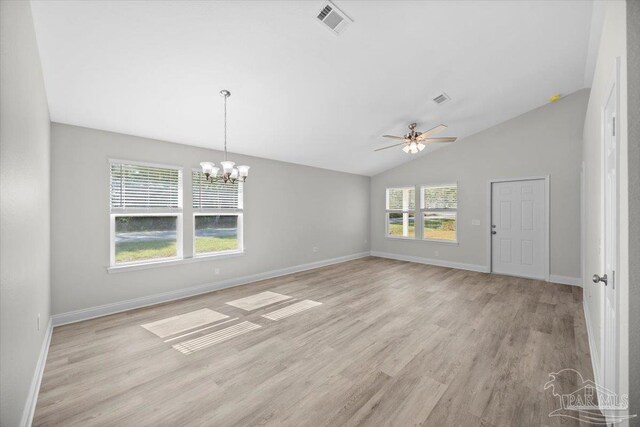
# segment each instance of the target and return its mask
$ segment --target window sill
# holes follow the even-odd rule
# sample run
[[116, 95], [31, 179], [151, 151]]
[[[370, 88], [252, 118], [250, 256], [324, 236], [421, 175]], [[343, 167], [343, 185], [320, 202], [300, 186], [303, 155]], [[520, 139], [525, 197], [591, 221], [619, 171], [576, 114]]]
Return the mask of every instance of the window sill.
[[227, 251], [227, 252], [216, 254], [211, 254], [201, 255], [189, 258], [177, 259], [170, 259], [148, 262], [132, 264], [120, 265], [106, 267], [108, 273], [117, 273], [131, 271], [150, 269], [161, 267], [194, 263], [199, 262], [230, 258], [244, 255], [246, 251]]
[[385, 236], [385, 238], [392, 240], [411, 240], [409, 241], [417, 240], [419, 240], [414, 237], [399, 237]]
[[459, 245], [459, 242], [457, 241], [440, 240], [436, 239], [422, 239], [406, 237], [393, 237], [385, 236], [386, 239], [391, 240], [409, 241], [422, 242], [426, 242], [443, 244], [450, 245]]
[[218, 253], [208, 253], [197, 255], [196, 254], [193, 258], [189, 258], [185, 260], [191, 260], [191, 262], [205, 261], [207, 260], [240, 256], [244, 255], [244, 250], [234, 250], [232, 251], [222, 251]]
[[459, 244], [457, 240], [455, 241], [438, 239], [434, 239], [424, 238], [426, 239], [422, 239], [422, 241], [429, 242], [446, 244], [453, 245], [457, 245]]

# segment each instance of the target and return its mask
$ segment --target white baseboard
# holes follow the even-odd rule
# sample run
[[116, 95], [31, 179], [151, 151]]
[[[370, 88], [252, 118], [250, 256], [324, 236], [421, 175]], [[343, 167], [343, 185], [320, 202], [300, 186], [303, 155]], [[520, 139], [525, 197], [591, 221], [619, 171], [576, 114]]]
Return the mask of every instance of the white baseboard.
[[[490, 271], [488, 267], [484, 265], [467, 264], [439, 259], [435, 259], [390, 253], [374, 251], [371, 251], [371, 256], [418, 263], [437, 266], [459, 269], [480, 272], [489, 273]], [[577, 286], [581, 287], [581, 279], [573, 277], [557, 275], [550, 275], [549, 282]]]
[[582, 287], [582, 282], [581, 278], [557, 275], [550, 275], [549, 277], [549, 281], [553, 283], [555, 283], [575, 286]]
[[590, 313], [589, 306], [586, 301], [585, 295], [583, 295], [583, 309], [585, 316], [585, 320], [588, 338], [589, 348], [592, 363], [592, 367], [594, 376], [594, 382], [597, 384], [602, 384], [600, 374], [600, 370], [599, 355], [595, 343], [595, 339], [593, 334], [592, 319]]
[[21, 427], [28, 427], [32, 425], [34, 415], [38, 396], [44, 370], [46, 363], [49, 347], [51, 340], [53, 328], [53, 323], [50, 317], [44, 339], [29, 390], [22, 417], [20, 424]]
[[478, 265], [454, 262], [450, 261], [420, 257], [396, 254], [375, 251], [371, 251], [371, 256], [418, 263], [437, 266], [444, 267], [488, 273], [489, 271], [487, 267], [483, 265]]
[[173, 291], [132, 299], [65, 313], [52, 315], [53, 326], [59, 326], [113, 314], [129, 310], [185, 298], [218, 290], [299, 272], [370, 256], [368, 251], [355, 254], [284, 268], [242, 277], [234, 278]]

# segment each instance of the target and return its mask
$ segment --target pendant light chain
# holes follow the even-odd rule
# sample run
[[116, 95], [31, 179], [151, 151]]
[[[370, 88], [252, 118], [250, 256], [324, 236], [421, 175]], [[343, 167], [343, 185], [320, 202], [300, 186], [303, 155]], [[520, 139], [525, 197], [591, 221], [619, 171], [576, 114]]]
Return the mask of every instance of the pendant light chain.
[[224, 158], [226, 162], [227, 160], [227, 101], [228, 97], [225, 93], [224, 98], [224, 150], [225, 154]]

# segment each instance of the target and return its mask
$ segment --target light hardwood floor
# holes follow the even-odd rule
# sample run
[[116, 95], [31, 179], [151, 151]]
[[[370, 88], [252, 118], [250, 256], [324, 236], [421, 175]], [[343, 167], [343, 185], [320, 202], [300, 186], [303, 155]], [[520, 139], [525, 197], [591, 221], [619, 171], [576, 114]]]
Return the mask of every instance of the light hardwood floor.
[[[573, 425], [573, 420], [547, 417], [559, 404], [549, 391], [542, 390], [549, 373], [565, 368], [576, 368], [588, 380], [592, 375], [580, 288], [523, 279], [437, 267], [370, 257], [138, 310], [55, 328], [35, 414], [34, 425], [99, 426], [236, 426], [259, 425], [317, 426], [328, 425], [419, 425], [442, 426]], [[248, 321], [262, 327], [190, 354], [181, 353], [140, 325], [207, 307], [237, 320], [194, 334], [190, 338]], [[293, 298], [249, 312], [225, 303], [268, 290]], [[323, 304], [274, 322], [262, 315], [306, 298]]]

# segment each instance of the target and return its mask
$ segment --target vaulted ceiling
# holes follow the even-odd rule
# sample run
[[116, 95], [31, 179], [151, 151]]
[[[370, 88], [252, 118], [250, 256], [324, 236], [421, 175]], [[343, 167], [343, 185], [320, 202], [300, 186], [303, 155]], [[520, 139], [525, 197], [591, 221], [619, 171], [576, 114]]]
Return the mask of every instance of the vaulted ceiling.
[[[218, 149], [222, 149], [223, 117], [221, 89], [229, 89], [229, 151], [370, 176], [415, 158], [397, 149], [373, 152], [390, 143], [379, 136], [386, 133], [403, 134], [408, 123], [416, 121], [420, 131], [444, 122], [450, 128], [439, 136], [467, 136], [544, 104], [552, 93], [567, 94], [589, 85], [589, 39], [593, 8], [591, 2], [571, 1], [337, 1], [333, 2], [355, 21], [338, 37], [317, 22], [317, 15], [324, 1], [235, 1], [219, 2], [161, 1], [31, 1], [52, 121]], [[452, 100], [437, 106], [431, 99], [444, 91]], [[429, 155], [430, 147], [419, 155]]]

